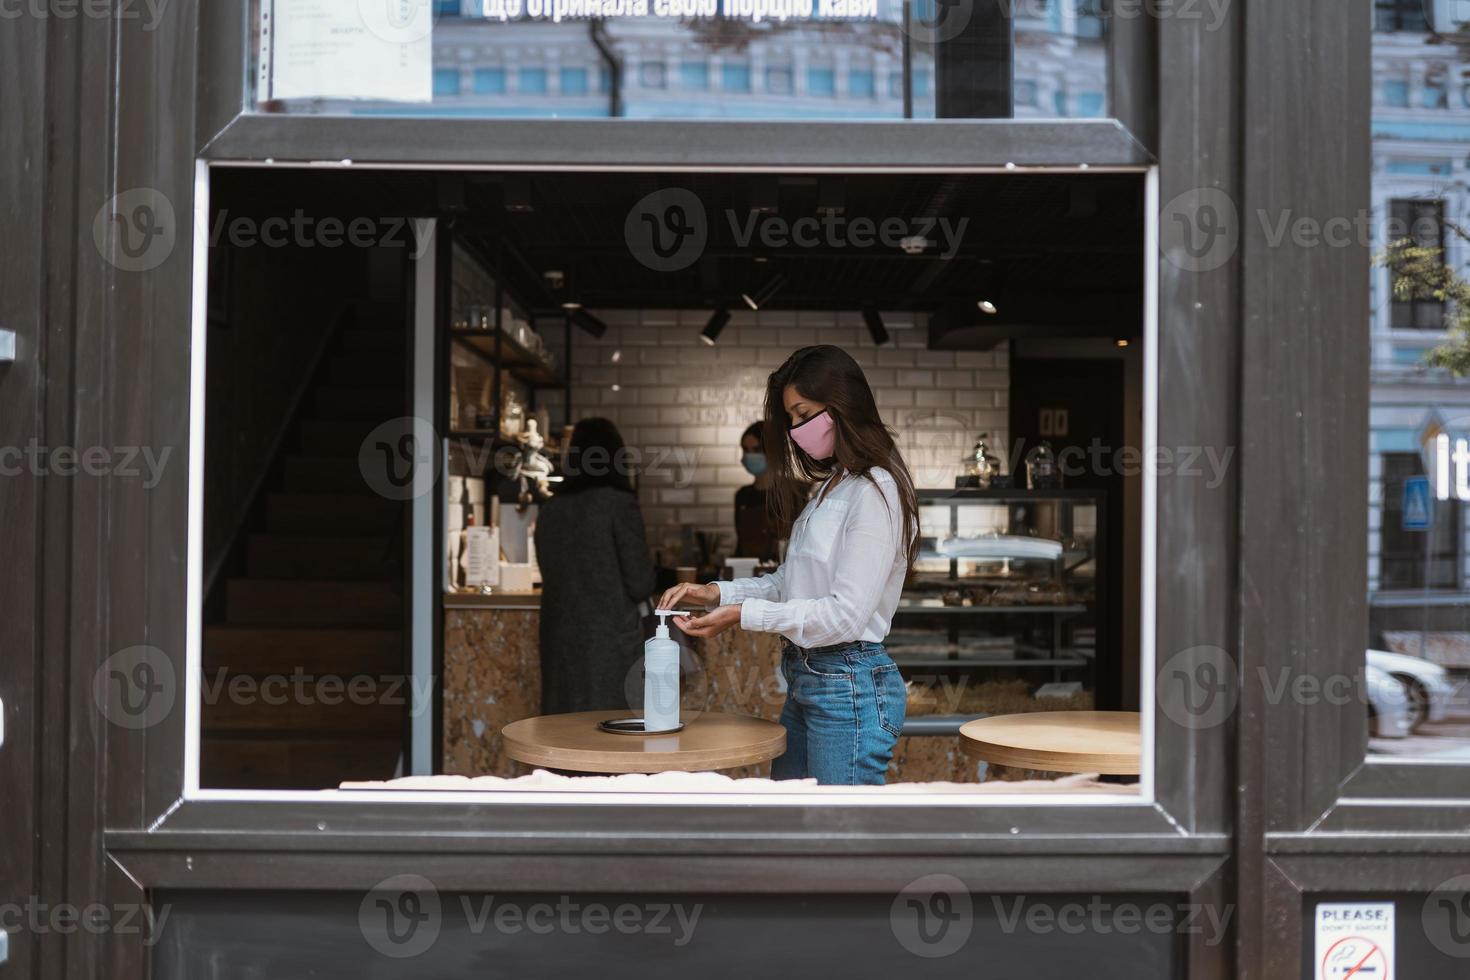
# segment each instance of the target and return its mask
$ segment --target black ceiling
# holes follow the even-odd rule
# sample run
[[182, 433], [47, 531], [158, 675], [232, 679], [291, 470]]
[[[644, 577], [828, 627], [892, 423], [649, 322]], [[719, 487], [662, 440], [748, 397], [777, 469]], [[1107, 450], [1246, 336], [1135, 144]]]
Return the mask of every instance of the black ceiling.
[[[357, 216], [436, 215], [452, 218], [457, 231], [489, 258], [500, 257], [508, 280], [531, 306], [553, 305], [561, 298], [546, 289], [545, 271], [562, 270], [569, 290], [589, 309], [740, 307], [740, 294], [779, 272], [787, 281], [767, 306], [774, 309], [855, 309], [870, 302], [885, 310], [973, 309], [978, 298], [991, 298], [1002, 309], [996, 323], [1049, 325], [1051, 332], [1104, 333], [1135, 333], [1142, 314], [1142, 178], [1139, 174], [1083, 173], [765, 175], [745, 173], [525, 173], [381, 171], [319, 171], [257, 168], [217, 170], [213, 203], [232, 212]], [[708, 232], [700, 257], [683, 269], [662, 272], [638, 260], [624, 235], [629, 213], [649, 194], [674, 187], [692, 192], [704, 210]], [[741, 244], [754, 205], [774, 206], [759, 219], [787, 227], [800, 219], [822, 218], [821, 204], [840, 208], [840, 216], [823, 227], [806, 225], [818, 243], [767, 247], [757, 236]], [[935, 243], [917, 255], [877, 241], [860, 248], [849, 241], [860, 217], [876, 223], [897, 220]], [[952, 249], [939, 219], [964, 230]]]

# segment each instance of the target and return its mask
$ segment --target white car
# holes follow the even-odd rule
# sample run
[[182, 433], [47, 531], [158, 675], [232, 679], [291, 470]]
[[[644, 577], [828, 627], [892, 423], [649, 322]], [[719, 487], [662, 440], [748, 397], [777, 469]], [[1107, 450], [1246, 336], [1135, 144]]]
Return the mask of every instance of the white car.
[[1414, 656], [1370, 649], [1366, 652], [1368, 665], [1386, 672], [1403, 685], [1407, 697], [1411, 732], [1426, 722], [1442, 721], [1448, 715], [1456, 695], [1456, 688], [1444, 667]]
[[1412, 732], [1413, 722], [1410, 707], [1410, 698], [1403, 684], [1385, 671], [1370, 664], [1365, 669], [1367, 704], [1370, 737], [1394, 739], [1407, 737]]

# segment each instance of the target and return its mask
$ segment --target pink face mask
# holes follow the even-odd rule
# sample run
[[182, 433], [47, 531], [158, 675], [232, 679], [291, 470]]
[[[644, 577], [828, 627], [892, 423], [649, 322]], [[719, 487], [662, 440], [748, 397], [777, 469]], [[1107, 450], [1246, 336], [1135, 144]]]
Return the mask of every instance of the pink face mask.
[[819, 461], [831, 458], [835, 453], [835, 422], [827, 411], [823, 411], [789, 430], [790, 436], [797, 445], [812, 458]]

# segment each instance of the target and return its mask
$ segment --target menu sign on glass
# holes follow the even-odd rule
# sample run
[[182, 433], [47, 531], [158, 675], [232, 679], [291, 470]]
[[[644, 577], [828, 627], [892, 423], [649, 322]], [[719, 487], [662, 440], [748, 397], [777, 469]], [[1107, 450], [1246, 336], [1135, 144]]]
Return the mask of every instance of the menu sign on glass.
[[354, 99], [405, 102], [428, 102], [432, 100], [432, 0], [262, 0], [260, 31], [258, 87], [260, 101], [299, 99]]

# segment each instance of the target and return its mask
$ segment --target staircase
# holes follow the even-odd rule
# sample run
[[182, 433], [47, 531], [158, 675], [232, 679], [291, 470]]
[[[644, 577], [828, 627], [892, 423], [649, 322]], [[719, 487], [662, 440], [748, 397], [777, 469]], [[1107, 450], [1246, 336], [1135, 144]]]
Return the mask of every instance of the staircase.
[[365, 436], [381, 422], [407, 414], [407, 328], [398, 309], [370, 310], [344, 324], [303, 402], [264, 498], [237, 544], [232, 576], [214, 585], [224, 592], [219, 621], [206, 626], [203, 639], [202, 785], [235, 788], [326, 788], [348, 779], [389, 778], [397, 768], [412, 694], [405, 671], [403, 554], [406, 504], [376, 495], [359, 472], [358, 453]]

